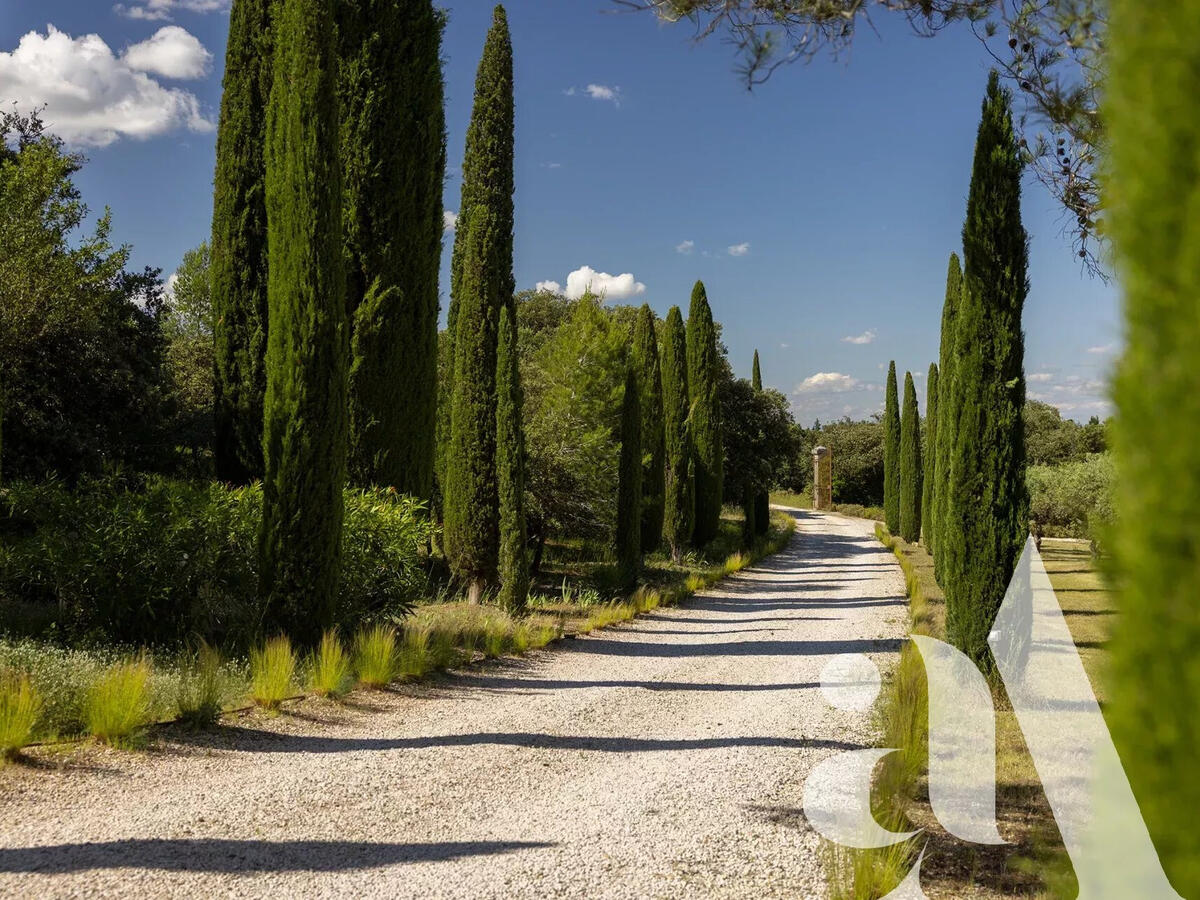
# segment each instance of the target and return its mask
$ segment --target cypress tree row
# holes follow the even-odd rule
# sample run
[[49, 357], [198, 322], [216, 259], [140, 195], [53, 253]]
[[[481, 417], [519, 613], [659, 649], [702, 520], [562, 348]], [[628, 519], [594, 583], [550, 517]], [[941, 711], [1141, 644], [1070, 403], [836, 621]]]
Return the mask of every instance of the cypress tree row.
[[688, 385], [691, 404], [691, 436], [694, 467], [695, 497], [695, 518], [693, 541], [700, 548], [718, 535], [722, 505], [723, 475], [723, 451], [718, 390], [720, 363], [716, 343], [716, 332], [704, 285], [699, 281], [694, 285], [686, 332]]
[[231, 10], [217, 141], [211, 257], [214, 359], [214, 462], [217, 479], [240, 486], [263, 477], [263, 432], [268, 322], [268, 233], [266, 187], [267, 106], [270, 99], [273, 74], [272, 0], [234, 0]]
[[1111, 72], [1107, 87], [1111, 148], [1111, 220], [1118, 272], [1124, 289], [1126, 351], [1115, 381], [1114, 451], [1121, 474], [1115, 485], [1119, 524], [1111, 537], [1120, 624], [1112, 639], [1111, 726], [1138, 802], [1173, 887], [1184, 897], [1200, 897], [1200, 833], [1194, 825], [1200, 802], [1200, 778], [1196, 777], [1196, 750], [1200, 742], [1200, 608], [1200, 535], [1194, 523], [1200, 500], [1200, 446], [1189, 437], [1200, 420], [1200, 303], [1200, 245], [1196, 240], [1196, 210], [1200, 195], [1197, 149], [1200, 145], [1200, 119], [1193, 113], [1200, 90], [1200, 3], [1193, 0], [1165, 6], [1128, 0], [1114, 0], [1111, 15]]
[[502, 307], [499, 320], [497, 366], [497, 479], [499, 499], [499, 525], [500, 535], [498, 568], [501, 587], [498, 599], [503, 607], [515, 611], [523, 611], [528, 597], [530, 577], [524, 495], [526, 481], [525, 468], [525, 444], [522, 420], [523, 394], [520, 379], [516, 321], [509, 307]]
[[935, 579], [944, 587], [944, 561], [943, 536], [945, 527], [951, 457], [958, 425], [955, 370], [957, 349], [955, 343], [957, 316], [962, 294], [962, 277], [960, 261], [957, 253], [951, 253], [948, 265], [946, 294], [942, 313], [938, 391], [938, 423], [935, 447], [930, 449], [934, 456], [934, 480], [932, 525], [934, 534], [933, 551], [935, 566]]
[[900, 433], [901, 427], [895, 362], [891, 361], [889, 368], [886, 385], [884, 426], [885, 438], [884, 471], [884, 497], [885, 523], [890, 533], [896, 535], [900, 533]]
[[921, 538], [927, 550], [932, 554], [935, 541], [933, 523], [933, 496], [936, 477], [935, 472], [938, 420], [939, 369], [936, 363], [931, 363], [927, 375], [927, 397], [925, 441], [922, 450], [922, 461], [923, 465], [921, 507]]
[[911, 372], [906, 372], [901, 430], [900, 455], [901, 488], [899, 493], [900, 507], [900, 535], [906, 542], [913, 543], [919, 540], [922, 520], [923, 470], [920, 427], [920, 417], [914, 384]]
[[635, 368], [631, 365], [627, 371], [622, 409], [615, 546], [619, 582], [625, 590], [632, 590], [636, 585], [642, 562], [642, 512], [641, 508], [643, 463], [642, 442], [641, 390]]
[[662, 365], [665, 476], [664, 489], [664, 536], [671, 550], [673, 560], [678, 563], [691, 540], [694, 524], [694, 502], [689, 414], [690, 406], [688, 385], [685, 328], [679, 307], [675, 306], [669, 310], [664, 326]]
[[[761, 490], [754, 496], [754, 534], [760, 536], [768, 533], [770, 526], [770, 508], [769, 491]], [[757, 348], [754, 353], [752, 375], [752, 387], [757, 391], [762, 391], [763, 387], [761, 373], [759, 355]]]
[[658, 549], [663, 539], [665, 472], [665, 440], [662, 384], [655, 326], [655, 315], [647, 303], [639, 310], [633, 344], [633, 361], [641, 390], [642, 448], [644, 463], [642, 479], [642, 551], [648, 553]]
[[269, 333], [264, 431], [263, 515], [260, 538], [260, 587], [273, 617], [299, 642], [315, 643], [334, 620], [339, 582], [347, 431], [346, 386], [348, 343], [344, 293], [335, 28], [329, 0], [283, 0], [278, 7], [274, 84], [267, 124], [267, 201], [269, 232]]
[[357, 483], [384, 485], [423, 499], [431, 496], [436, 424], [438, 283], [443, 231], [442, 193], [446, 159], [443, 87], [440, 53], [444, 14], [434, 8], [432, 0], [347, 0], [338, 4], [346, 261], [347, 265], [347, 305], [353, 325], [350, 377], [350, 478]]
[[1000, 86], [994, 70], [989, 78], [979, 131], [963, 236], [964, 256], [963, 292], [955, 327], [955, 413], [957, 424], [952, 451], [943, 539], [948, 638], [985, 669], [993, 664], [986, 640], [1028, 534], [1028, 498], [1025, 478], [1023, 305], [1027, 291], [1027, 237], [1021, 221], [1020, 198], [1022, 162], [1013, 129], [1010, 94]]

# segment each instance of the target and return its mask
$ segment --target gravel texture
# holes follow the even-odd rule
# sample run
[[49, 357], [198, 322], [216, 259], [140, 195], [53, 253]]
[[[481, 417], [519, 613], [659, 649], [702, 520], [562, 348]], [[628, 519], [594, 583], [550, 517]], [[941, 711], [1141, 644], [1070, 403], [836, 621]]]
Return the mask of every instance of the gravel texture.
[[903, 580], [893, 557], [874, 540], [870, 522], [797, 511], [799, 529], [789, 548], [683, 606], [512, 661], [481, 666], [394, 692], [355, 696], [346, 707], [313, 702], [275, 720], [251, 715], [207, 735], [172, 738], [141, 754], [89, 751], [42, 772], [13, 766], [0, 773], [0, 896], [38, 896], [647, 897], [825, 897], [820, 841], [801, 813], [803, 779], [814, 762], [833, 752], [870, 744], [870, 716], [834, 710], [818, 688], [822, 667], [838, 653], [865, 653], [887, 668], [905, 634]]

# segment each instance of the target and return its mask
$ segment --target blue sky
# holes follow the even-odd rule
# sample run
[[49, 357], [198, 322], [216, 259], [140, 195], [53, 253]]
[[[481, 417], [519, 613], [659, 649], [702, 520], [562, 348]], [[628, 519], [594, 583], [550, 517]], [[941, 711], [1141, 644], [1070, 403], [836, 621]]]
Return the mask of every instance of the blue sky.
[[[764, 380], [789, 396], [801, 421], [870, 414], [882, 406], [883, 371], [891, 358], [917, 376], [922, 405], [924, 371], [936, 356], [947, 256], [958, 247], [987, 56], [965, 27], [922, 40], [885, 16], [860, 33], [850, 54], [781, 70], [766, 84], [749, 93], [735, 74], [733, 51], [718, 40], [696, 46], [689, 26], [661, 26], [646, 14], [615, 13], [611, 0], [516, 0], [508, 5], [516, 58], [517, 146], [516, 279], [520, 288], [551, 281], [565, 287], [610, 272], [613, 301], [648, 302], [662, 315], [675, 303], [685, 308], [695, 279], [703, 279], [737, 371], [747, 376], [755, 347], [761, 352]], [[134, 246], [134, 263], [173, 270], [185, 250], [205, 239], [209, 226], [216, 118], [228, 17], [227, 0], [131, 0], [124, 6], [101, 0], [6, 0], [0, 8], [0, 102], [47, 103], [46, 119], [91, 159], [78, 182], [93, 208], [112, 207], [116, 237]], [[1117, 291], [1083, 274], [1062, 233], [1060, 210], [1039, 185], [1027, 185], [1023, 209], [1031, 240], [1031, 290], [1025, 317], [1030, 392], [1080, 419], [1107, 412], [1104, 384], [1120, 334]], [[452, 2], [445, 44], [450, 162], [445, 209], [458, 209], [459, 167], [472, 98], [475, 68], [492, 12], [490, 1]]]

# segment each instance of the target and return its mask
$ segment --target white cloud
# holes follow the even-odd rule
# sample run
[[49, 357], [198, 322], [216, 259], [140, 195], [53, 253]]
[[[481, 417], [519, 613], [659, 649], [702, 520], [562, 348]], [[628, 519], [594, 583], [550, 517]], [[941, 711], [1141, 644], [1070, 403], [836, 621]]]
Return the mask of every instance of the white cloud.
[[1033, 383], [1046, 383], [1052, 381], [1054, 377], [1052, 373], [1041, 372], [1027, 375], [1027, 381]]
[[854, 345], [868, 345], [874, 342], [876, 337], [876, 333], [873, 329], [869, 329], [858, 336], [846, 336], [841, 339], [842, 342]]
[[557, 281], [539, 281], [535, 286], [535, 290], [539, 292], [548, 292], [556, 294], [561, 294], [562, 290], [561, 286]]
[[1116, 343], [1109, 343], [1104, 345], [1094, 346], [1087, 349], [1087, 353], [1095, 355], [1103, 355], [1113, 352], [1116, 348]]
[[455, 230], [457, 225], [459, 216], [457, 212], [449, 211], [448, 210], [443, 212], [443, 223], [444, 231], [446, 232]]
[[675, 246], [675, 252], [682, 255], [690, 255], [694, 252], [695, 246], [695, 242], [690, 240], [686, 240]]
[[132, 70], [157, 74], [172, 79], [200, 79], [209, 72], [213, 57], [197, 38], [181, 27], [172, 25], [164, 27], [146, 40], [128, 47], [120, 58]]
[[586, 88], [587, 94], [593, 99], [605, 101], [610, 101], [619, 104], [621, 89], [618, 87], [611, 87], [603, 85], [593, 84], [589, 84]]
[[568, 274], [565, 295], [570, 299], [578, 299], [589, 291], [610, 300], [621, 300], [644, 294], [647, 288], [643, 283], [637, 282], [633, 275], [629, 273], [614, 276], [607, 273], [598, 272], [588, 266], [584, 266]]
[[229, 6], [230, 0], [145, 0], [145, 2], [126, 5], [118, 3], [114, 7], [114, 11], [131, 19], [155, 21], [170, 20], [173, 12], [180, 10], [197, 13], [206, 13], [226, 10]]
[[728, 247], [728, 252], [730, 256], [737, 257], [742, 257], [747, 255], [750, 251], [750, 242], [745, 242]]
[[104, 147], [124, 136], [143, 140], [182, 128], [195, 132], [211, 132], [216, 125], [202, 114], [198, 98], [188, 91], [164, 87], [148, 75], [131, 67], [123, 58], [117, 58], [102, 38], [93, 34], [74, 39], [50, 25], [45, 36], [33, 31], [22, 37], [15, 51], [0, 53], [0, 80], [6, 99], [30, 110], [44, 105], [48, 129], [71, 143]]
[[795, 393], [799, 394], [816, 393], [842, 393], [859, 389], [864, 386], [859, 380], [849, 375], [835, 372], [824, 372], [815, 374], [807, 378], [795, 388]]

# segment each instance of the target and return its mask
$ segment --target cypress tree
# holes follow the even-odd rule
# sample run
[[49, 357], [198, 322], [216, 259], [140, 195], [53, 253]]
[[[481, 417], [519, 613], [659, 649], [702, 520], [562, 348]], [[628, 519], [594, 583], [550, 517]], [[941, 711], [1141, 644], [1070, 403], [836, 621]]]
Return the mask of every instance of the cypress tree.
[[497, 472], [500, 539], [499, 550], [500, 604], [509, 610], [520, 611], [525, 607], [529, 591], [530, 575], [527, 551], [527, 534], [524, 498], [525, 482], [525, 445], [522, 419], [523, 393], [520, 379], [516, 321], [509, 307], [502, 307], [499, 321], [497, 367]]
[[694, 523], [694, 493], [689, 415], [690, 406], [688, 385], [685, 328], [679, 307], [675, 306], [670, 309], [664, 325], [662, 366], [661, 370], [663, 391], [665, 470], [664, 495], [664, 536], [670, 546], [673, 560], [678, 562], [691, 540]]
[[895, 362], [891, 361], [886, 384], [884, 427], [885, 435], [884, 495], [885, 523], [890, 533], [896, 535], [900, 534], [900, 450], [901, 426]]
[[642, 552], [649, 553], [659, 548], [663, 538], [665, 474], [665, 440], [662, 385], [654, 314], [647, 303], [639, 311], [633, 340], [633, 360], [641, 390], [642, 448], [644, 464], [642, 479]]
[[718, 379], [720, 368], [714, 323], [703, 283], [698, 281], [694, 286], [686, 331], [688, 384], [691, 404], [691, 434], [695, 488], [695, 519], [693, 541], [698, 546], [704, 546], [719, 533], [722, 506], [723, 456]]
[[243, 485], [263, 477], [263, 432], [268, 322], [268, 230], [266, 190], [266, 129], [273, 74], [272, 0], [234, 0], [231, 10], [217, 143], [211, 257], [214, 359], [214, 464], [218, 480]]
[[1200, 534], [1194, 520], [1200, 501], [1200, 446], [1188, 436], [1200, 418], [1200, 311], [1196, 287], [1200, 282], [1200, 247], [1195, 240], [1197, 203], [1200, 199], [1200, 119], [1192, 113], [1200, 88], [1200, 3], [1193, 0], [1165, 6], [1128, 0], [1115, 0], [1111, 15], [1111, 73], [1107, 88], [1111, 143], [1111, 219], [1118, 272], [1123, 283], [1126, 349], [1115, 380], [1114, 450], [1120, 473], [1115, 485], [1119, 521], [1111, 544], [1120, 624], [1112, 636], [1111, 723], [1125, 768], [1169, 878], [1181, 896], [1200, 897], [1200, 833], [1194, 823], [1200, 804], [1200, 778], [1196, 777], [1196, 749], [1200, 744], [1200, 610]]
[[923, 471], [919, 412], [914, 384], [911, 372], [906, 372], [901, 430], [900, 459], [901, 486], [900, 491], [900, 535], [907, 542], [914, 543], [919, 539], [922, 519]]
[[619, 582], [627, 591], [635, 588], [642, 561], [642, 514], [641, 507], [643, 463], [641, 401], [641, 391], [635, 367], [629, 366], [626, 377], [621, 419], [621, 449], [619, 461], [617, 512], [615, 539]]
[[[770, 508], [769, 491], [761, 490], [756, 493], [754, 501], [754, 534], [759, 536], [768, 534], [770, 526]], [[763, 387], [760, 365], [759, 354], [756, 348], [754, 353], [752, 375], [752, 387], [757, 391], [762, 391]]]
[[446, 157], [440, 48], [444, 16], [429, 0], [347, 0], [338, 4], [346, 262], [348, 307], [353, 326], [350, 377], [350, 478], [357, 483], [385, 485], [422, 499], [431, 496], [436, 425], [438, 283], [443, 231], [442, 196]]
[[957, 422], [951, 458], [944, 532], [947, 611], [947, 635], [953, 643], [984, 668], [993, 665], [986, 639], [1028, 534], [1028, 498], [1025, 478], [1024, 407], [1024, 342], [1021, 320], [1027, 290], [1027, 237], [1021, 221], [1020, 198], [1022, 162], [1013, 129], [1010, 97], [993, 70], [989, 79], [979, 130], [963, 235], [964, 257], [963, 292], [955, 327], [955, 414]]
[[267, 199], [269, 234], [269, 316], [264, 432], [264, 469], [260, 578], [269, 609], [294, 638], [313, 643], [334, 621], [339, 581], [346, 455], [348, 322], [345, 314], [336, 70], [335, 24], [329, 0], [284, 0], [278, 7], [274, 83], [267, 124]]
[[938, 420], [939, 369], [936, 363], [931, 363], [927, 375], [927, 399], [925, 441], [922, 450], [923, 473], [922, 480], [921, 515], [921, 538], [928, 551], [932, 554], [935, 539], [933, 525], [933, 493], [934, 489]]
[[962, 273], [958, 253], [951, 253], [948, 265], [946, 294], [942, 313], [938, 392], [938, 426], [936, 440], [934, 467], [933, 517], [935, 577], [941, 587], [945, 588], [943, 535], [945, 527], [951, 455], [958, 423], [955, 390], [957, 383], [955, 377], [956, 353], [955, 339], [957, 315], [962, 295]]

